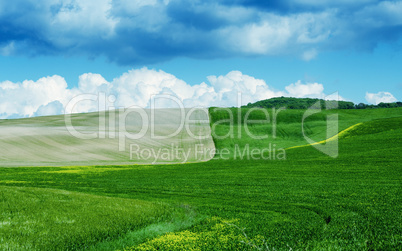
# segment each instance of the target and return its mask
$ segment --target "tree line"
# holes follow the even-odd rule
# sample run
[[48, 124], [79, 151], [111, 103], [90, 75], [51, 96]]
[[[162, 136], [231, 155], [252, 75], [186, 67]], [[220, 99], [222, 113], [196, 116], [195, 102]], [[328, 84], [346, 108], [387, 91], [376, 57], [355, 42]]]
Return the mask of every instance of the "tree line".
[[387, 108], [391, 108], [402, 107], [402, 102], [384, 103], [380, 103], [377, 105], [371, 105], [362, 103], [356, 104], [352, 102], [348, 101], [326, 101], [322, 99], [304, 98], [282, 97], [276, 97], [278, 98], [273, 98], [259, 101], [242, 106], [242, 108], [276, 108], [285, 107], [289, 109], [297, 109], [320, 108], [316, 105], [319, 100], [321, 109], [329, 108], [346, 109], [364, 109]]

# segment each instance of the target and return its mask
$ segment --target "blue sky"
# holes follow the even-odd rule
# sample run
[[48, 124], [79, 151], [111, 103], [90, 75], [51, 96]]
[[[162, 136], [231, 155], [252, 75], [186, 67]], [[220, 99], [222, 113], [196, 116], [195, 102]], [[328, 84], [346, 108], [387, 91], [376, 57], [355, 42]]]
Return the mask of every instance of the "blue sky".
[[[188, 106], [196, 105], [205, 106], [215, 105], [226, 106], [236, 106], [234, 91], [244, 93], [243, 103], [276, 96], [323, 97], [337, 91], [342, 99], [367, 103], [391, 102], [402, 99], [402, 1], [347, 0], [329, 1], [297, 0], [268, 1], [240, 0], [235, 1], [125, 0], [118, 1], [102, 0], [97, 1], [53, 0], [36, 1], [30, 0], [16, 0], [0, 2], [0, 118], [19, 117], [62, 113], [72, 96], [90, 92], [95, 93], [104, 92], [117, 98], [116, 106], [149, 106], [149, 96], [153, 94], [169, 93], [178, 97]], [[89, 111], [94, 108], [89, 105], [79, 111]]]

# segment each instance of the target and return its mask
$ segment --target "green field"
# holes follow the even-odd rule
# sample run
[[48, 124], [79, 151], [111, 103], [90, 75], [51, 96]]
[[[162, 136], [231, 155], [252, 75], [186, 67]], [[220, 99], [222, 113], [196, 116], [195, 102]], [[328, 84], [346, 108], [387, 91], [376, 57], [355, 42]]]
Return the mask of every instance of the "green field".
[[[184, 164], [154, 165], [123, 165], [20, 167], [0, 168], [0, 249], [9, 250], [55, 249], [134, 250], [323, 250], [402, 250], [402, 169], [401, 164], [402, 108], [365, 110], [329, 110], [309, 117], [304, 126], [307, 136], [317, 141], [326, 139], [326, 117], [330, 114], [339, 114], [339, 131], [361, 123], [339, 136], [339, 154], [337, 158], [330, 157], [309, 146], [294, 148], [290, 147], [308, 144], [301, 133], [301, 121], [304, 111], [298, 110], [281, 111], [277, 116], [276, 139], [272, 134], [272, 112], [271, 122], [253, 121], [244, 126], [244, 117], [248, 109], [234, 110], [236, 123], [231, 124], [224, 121], [211, 128], [217, 150], [228, 149], [228, 159], [215, 158], [207, 162]], [[272, 159], [235, 158], [236, 146], [241, 148], [264, 149], [269, 145], [285, 149], [286, 159]], [[228, 118], [224, 111], [210, 108], [211, 124]], [[256, 140], [246, 134], [246, 130], [255, 135], [269, 134], [267, 139]], [[254, 111], [249, 119], [260, 120], [264, 118], [262, 112]], [[233, 130], [232, 137], [221, 139], [217, 138]]]
[[[208, 109], [156, 109], [152, 111], [148, 109], [121, 109], [104, 112], [52, 116], [6, 120], [0, 120], [0, 166], [46, 166], [79, 165], [138, 164], [173, 163], [204, 161], [209, 159], [196, 159], [194, 144], [201, 144], [207, 148], [214, 148], [208, 121]], [[163, 158], [162, 154], [141, 155], [142, 149], [152, 150], [156, 153], [163, 148], [179, 148], [188, 150], [186, 157], [170, 158]], [[194, 139], [191, 134], [197, 135], [201, 139]], [[184, 121], [181, 128], [179, 121]]]

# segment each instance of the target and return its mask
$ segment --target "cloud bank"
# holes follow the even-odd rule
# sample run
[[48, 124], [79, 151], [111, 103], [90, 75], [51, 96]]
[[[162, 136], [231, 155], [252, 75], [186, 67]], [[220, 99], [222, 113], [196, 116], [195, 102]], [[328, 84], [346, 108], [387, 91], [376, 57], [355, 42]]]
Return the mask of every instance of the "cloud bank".
[[[158, 70], [143, 68], [130, 70], [109, 82], [103, 78], [100, 74], [86, 73], [79, 76], [78, 87], [69, 88], [64, 78], [56, 75], [42, 78], [36, 81], [26, 80], [20, 83], [15, 83], [8, 81], [0, 82], [0, 119], [63, 114], [70, 101], [77, 97], [90, 97], [85, 101], [79, 101], [72, 112], [88, 112], [107, 109], [111, 107], [117, 108], [134, 106], [147, 108], [151, 105], [150, 101], [153, 95], [167, 94], [176, 97], [186, 107], [208, 107], [212, 106], [229, 107], [242, 105], [264, 99], [281, 96], [324, 98], [325, 94], [323, 85], [318, 83], [308, 83], [304, 84], [299, 81], [286, 86], [284, 90], [276, 90], [272, 88], [263, 80], [254, 78], [239, 71], [232, 71], [223, 76], [208, 76], [207, 81], [196, 85], [190, 85], [171, 74]], [[177, 104], [166, 103], [161, 99], [156, 99], [156, 107], [178, 107]], [[106, 107], [99, 107], [98, 102], [101, 98], [106, 99]]]
[[378, 104], [382, 102], [385, 103], [389, 103], [396, 102], [397, 100], [391, 93], [387, 92], [369, 93], [367, 91], [365, 98], [368, 103], [377, 105]]
[[124, 65], [142, 65], [163, 61], [182, 56], [194, 58], [214, 58], [263, 55], [290, 55], [306, 60], [312, 60], [322, 51], [347, 49], [372, 50], [380, 43], [390, 43], [400, 40], [402, 35], [402, 2], [373, 0], [341, 1], [282, 0], [272, 1], [240, 0], [231, 1], [223, 0], [217, 1], [151, 0], [147, 1], [135, 0], [89, 0], [85, 1], [69, 0], [15, 0], [0, 2], [0, 54], [4, 56], [13, 55], [33, 56], [38, 55], [86, 55], [90, 57], [104, 56], [111, 61]]

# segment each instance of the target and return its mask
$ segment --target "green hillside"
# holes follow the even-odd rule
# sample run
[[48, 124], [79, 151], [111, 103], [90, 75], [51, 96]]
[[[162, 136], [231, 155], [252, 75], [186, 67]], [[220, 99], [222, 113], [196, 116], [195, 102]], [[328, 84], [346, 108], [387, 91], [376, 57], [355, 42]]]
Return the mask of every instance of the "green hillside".
[[305, 98], [283, 97], [274, 98], [258, 101], [254, 103], [249, 103], [242, 108], [278, 108], [285, 107], [288, 109], [307, 109], [319, 102], [319, 106], [321, 109], [325, 109], [329, 107], [335, 107], [338, 109], [361, 109], [384, 108], [391, 108], [402, 107], [402, 102], [385, 103], [381, 103], [377, 105], [370, 105], [362, 103], [356, 104], [352, 102], [348, 101], [330, 101], [321, 99]]
[[[285, 148], [286, 159], [256, 159], [250, 158], [236, 159], [230, 154], [228, 159], [216, 158], [206, 162], [188, 164], [154, 165], [42, 167], [26, 167], [0, 168], [1, 201], [5, 206], [0, 207], [0, 222], [11, 224], [17, 229], [24, 229], [28, 220], [42, 223], [33, 225], [27, 243], [46, 249], [82, 247], [73, 231], [66, 231], [59, 246], [49, 239], [38, 244], [34, 237], [53, 236], [41, 231], [55, 221], [43, 221], [43, 214], [29, 212], [24, 204], [12, 204], [14, 190], [21, 194], [26, 191], [37, 199], [35, 206], [60, 205], [58, 200], [66, 200], [57, 195], [55, 201], [51, 199], [57, 191], [72, 191], [71, 196], [78, 196], [76, 203], [80, 204], [104, 198], [111, 198], [103, 205], [123, 203], [122, 199], [128, 200], [127, 210], [141, 202], [155, 209], [156, 214], [152, 220], [146, 216], [133, 216], [129, 230], [121, 225], [127, 219], [119, 213], [105, 213], [106, 217], [118, 223], [115, 228], [106, 224], [103, 229], [113, 228], [110, 236], [99, 233], [96, 238], [92, 238], [93, 228], [102, 223], [96, 221], [89, 227], [78, 228], [82, 236], [88, 236], [87, 249], [98, 250], [125, 249], [132, 250], [338, 250], [399, 250], [402, 246], [402, 198], [402, 169], [401, 164], [402, 108], [358, 110], [337, 110], [323, 111], [306, 118], [305, 131], [309, 137], [317, 141], [325, 140], [327, 116], [337, 114], [339, 119], [338, 132], [356, 125], [339, 136], [339, 154], [336, 159], [326, 155], [308, 144], [300, 131], [304, 110], [282, 110], [277, 117], [277, 138], [272, 138], [272, 115], [270, 110], [270, 121], [246, 122], [247, 109], [233, 109], [233, 135], [227, 138], [218, 137], [230, 132], [231, 122], [226, 120], [228, 111], [210, 109], [212, 129], [217, 150], [228, 149], [230, 153], [234, 152], [236, 145], [249, 146], [255, 149], [263, 149], [274, 142], [277, 148]], [[6, 235], [2, 231], [1, 247], [11, 247], [11, 243], [18, 243], [20, 236], [16, 233]], [[163, 226], [168, 218], [186, 222], [161, 231], [157, 226]], [[66, 217], [62, 210], [48, 210], [53, 219]], [[255, 120], [264, 120], [265, 112], [255, 111], [249, 117]], [[268, 134], [268, 139], [257, 139], [247, 136], [247, 130], [256, 135]], [[85, 210], [77, 206], [77, 218], [85, 218]], [[60, 221], [58, 229], [70, 229], [67, 221]], [[143, 220], [143, 229], [137, 222]]]
[[[247, 146], [252, 149], [261, 149], [274, 146], [274, 144], [276, 149], [308, 144], [303, 134], [303, 128], [306, 136], [318, 142], [326, 139], [345, 129], [358, 123], [365, 122], [377, 119], [393, 117], [398, 117], [402, 115], [402, 108], [382, 109], [354, 110], [336, 110], [338, 109], [324, 110], [306, 118], [302, 124], [304, 114], [306, 110], [297, 109], [281, 110], [246, 108], [210, 108], [210, 116], [214, 139], [217, 150], [224, 149], [228, 149], [230, 153], [227, 155], [232, 157], [236, 146], [242, 150]], [[338, 120], [336, 133], [327, 136], [327, 118], [332, 115], [337, 115]], [[266, 137], [263, 139], [254, 139], [254, 137]], [[383, 130], [380, 126], [378, 130]]]
[[[103, 164], [139, 164], [162, 163], [174, 163], [204, 161], [208, 159], [196, 157], [195, 145], [199, 144], [207, 148], [214, 148], [210, 130], [207, 111], [200, 109], [193, 110], [187, 109], [183, 113], [178, 109], [164, 109], [154, 110], [153, 114], [149, 109], [133, 109], [129, 110], [115, 110], [106, 112], [39, 117], [8, 120], [0, 120], [0, 166], [90, 165]], [[169, 156], [162, 158], [161, 154], [152, 154], [147, 158], [141, 158], [141, 153], [153, 151], [157, 153], [164, 148], [180, 148], [187, 152], [186, 158], [179, 156]], [[206, 136], [201, 139], [196, 139], [190, 135]], [[160, 138], [166, 135], [174, 135], [167, 138]]]

